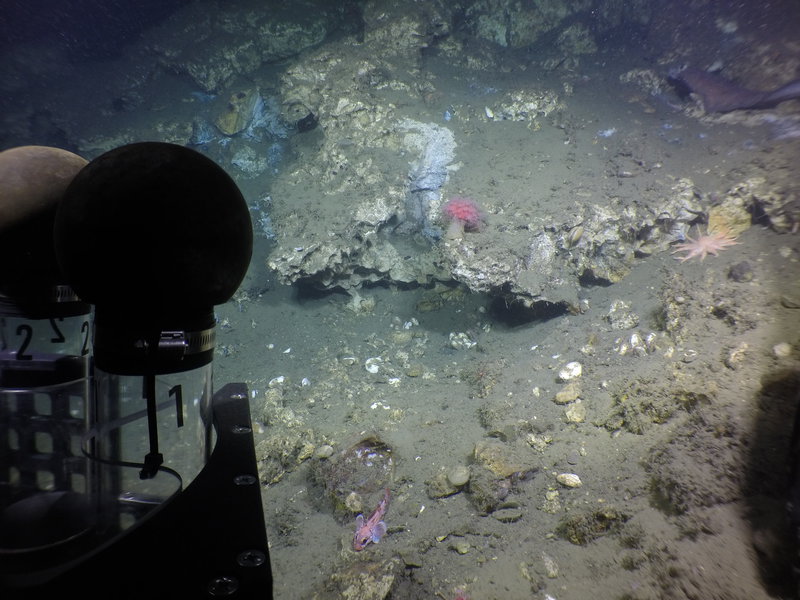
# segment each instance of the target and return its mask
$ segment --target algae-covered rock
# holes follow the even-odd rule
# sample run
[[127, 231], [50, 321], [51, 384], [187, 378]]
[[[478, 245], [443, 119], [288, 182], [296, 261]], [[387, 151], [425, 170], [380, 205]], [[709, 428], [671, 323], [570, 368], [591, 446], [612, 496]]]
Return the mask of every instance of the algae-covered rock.
[[619, 532], [629, 516], [611, 507], [600, 509], [567, 516], [562, 519], [556, 529], [557, 533], [563, 538], [577, 545], [585, 545], [601, 536], [611, 533]]
[[394, 477], [395, 459], [392, 448], [375, 435], [368, 435], [348, 446], [340, 452], [313, 464], [312, 476], [324, 489], [327, 497], [333, 505], [334, 513], [343, 520], [349, 519], [354, 513], [361, 512], [369, 505], [374, 505], [373, 499], [385, 488], [389, 486]]
[[426, 487], [429, 497], [434, 498], [440, 498], [452, 495], [459, 492], [470, 481], [470, 469], [462, 465], [457, 465], [439, 473], [434, 477], [426, 482]]
[[481, 441], [474, 446], [473, 457], [475, 462], [483, 466], [496, 475], [501, 478], [507, 478], [519, 473], [526, 471], [526, 469], [513, 450], [507, 445], [492, 441]]
[[442, 472], [425, 482], [427, 494], [431, 498], [443, 498], [457, 493], [460, 489], [459, 487], [452, 484], [449, 480], [446, 473]]
[[698, 388], [677, 384], [674, 380], [665, 386], [649, 380], [634, 380], [612, 393], [613, 403], [610, 414], [605, 419], [604, 426], [612, 432], [622, 428], [634, 434], [643, 434], [654, 424], [662, 424], [672, 418], [676, 413], [693, 411], [697, 407], [711, 404], [716, 388], [714, 383], [706, 383]]
[[294, 470], [303, 462], [312, 456], [315, 446], [315, 432], [310, 429], [290, 429], [277, 432], [266, 439], [259, 442], [256, 446], [256, 454], [258, 461], [259, 476], [261, 481], [266, 484], [277, 483], [288, 473]]
[[512, 446], [489, 440], [476, 443], [473, 455], [474, 463], [470, 470], [470, 478], [468, 487], [470, 498], [475, 506], [482, 512], [490, 513], [503, 504], [517, 483], [529, 478], [534, 474], [536, 469], [526, 461], [527, 456]]
[[345, 568], [334, 570], [325, 583], [324, 590], [314, 594], [313, 600], [380, 600], [387, 598], [391, 592], [397, 577], [401, 574], [402, 562], [396, 558], [391, 558], [384, 560], [365, 560], [354, 562]]

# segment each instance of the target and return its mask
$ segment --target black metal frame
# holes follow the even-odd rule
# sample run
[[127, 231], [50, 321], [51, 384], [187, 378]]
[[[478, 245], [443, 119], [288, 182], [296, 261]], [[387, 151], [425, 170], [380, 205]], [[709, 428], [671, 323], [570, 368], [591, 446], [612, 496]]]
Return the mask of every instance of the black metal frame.
[[84, 557], [75, 557], [70, 564], [38, 571], [35, 563], [9, 570], [0, 565], [0, 596], [4, 600], [67, 597], [74, 595], [83, 599], [128, 599], [253, 598], [268, 600], [272, 598], [272, 578], [250, 415], [247, 385], [234, 382], [223, 387], [213, 396], [213, 420], [217, 441], [208, 463], [189, 486], [128, 531]]

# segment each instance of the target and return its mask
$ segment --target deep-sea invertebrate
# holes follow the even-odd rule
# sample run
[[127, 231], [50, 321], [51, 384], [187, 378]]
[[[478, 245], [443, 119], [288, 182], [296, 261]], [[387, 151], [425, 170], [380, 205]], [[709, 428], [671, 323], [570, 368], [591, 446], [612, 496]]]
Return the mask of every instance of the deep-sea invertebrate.
[[473, 200], [466, 197], [453, 197], [442, 206], [442, 213], [443, 219], [447, 225], [447, 229], [445, 235], [446, 239], [460, 239], [465, 231], [479, 231], [486, 223], [486, 212]]
[[720, 231], [709, 232], [705, 235], [700, 235], [696, 238], [686, 237], [687, 241], [683, 243], [676, 245], [673, 254], [680, 252], [686, 252], [686, 255], [674, 257], [682, 262], [699, 255], [701, 261], [709, 254], [717, 255], [719, 251], [725, 248], [738, 243], [730, 232], [726, 230], [718, 230]]

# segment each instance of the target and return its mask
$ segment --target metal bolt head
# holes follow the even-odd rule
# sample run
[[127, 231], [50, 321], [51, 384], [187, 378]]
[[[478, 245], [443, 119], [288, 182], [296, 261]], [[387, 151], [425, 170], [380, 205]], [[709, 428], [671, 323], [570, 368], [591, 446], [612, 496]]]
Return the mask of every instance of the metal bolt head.
[[258, 479], [254, 476], [249, 474], [242, 474], [234, 477], [234, 483], [239, 486], [252, 485], [256, 483]]
[[247, 550], [240, 553], [237, 557], [237, 563], [243, 567], [257, 567], [266, 563], [266, 555], [263, 551], [255, 549], [257, 550]]
[[237, 592], [239, 588], [239, 583], [236, 578], [229, 576], [219, 576], [210, 580], [208, 584], [208, 594], [215, 597], [223, 597], [230, 596]]

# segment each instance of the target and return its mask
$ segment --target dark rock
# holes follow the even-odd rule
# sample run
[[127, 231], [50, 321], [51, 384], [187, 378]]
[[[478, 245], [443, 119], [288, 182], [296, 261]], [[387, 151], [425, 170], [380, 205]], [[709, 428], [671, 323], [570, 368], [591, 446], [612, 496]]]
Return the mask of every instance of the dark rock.
[[754, 273], [752, 265], [747, 261], [743, 261], [738, 263], [737, 263], [730, 267], [728, 274], [729, 279], [740, 283], [752, 281], [754, 277]]

